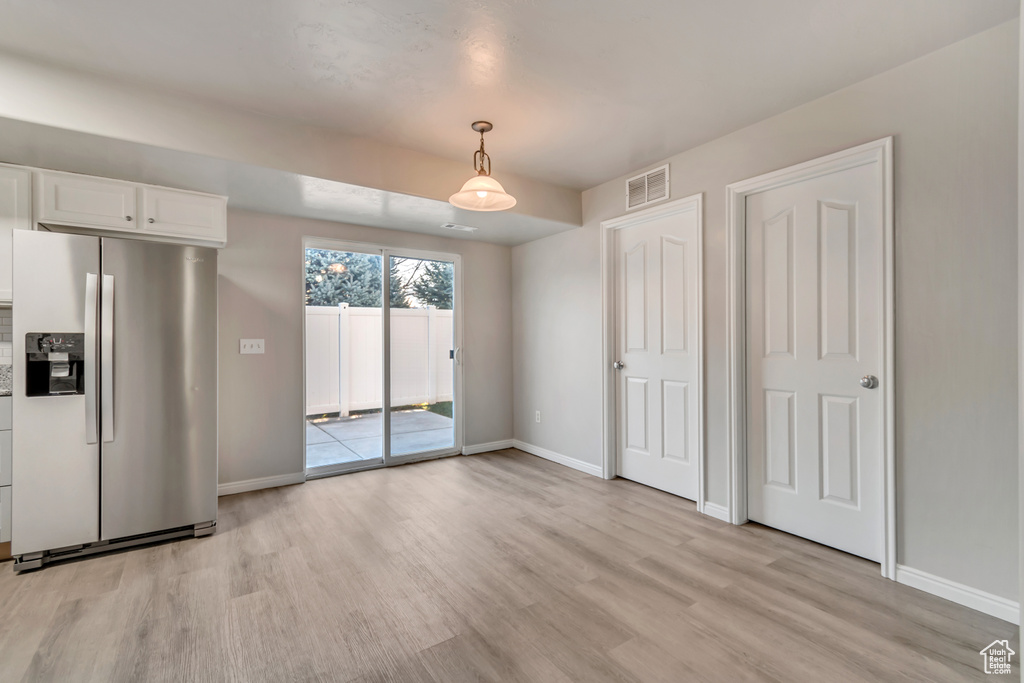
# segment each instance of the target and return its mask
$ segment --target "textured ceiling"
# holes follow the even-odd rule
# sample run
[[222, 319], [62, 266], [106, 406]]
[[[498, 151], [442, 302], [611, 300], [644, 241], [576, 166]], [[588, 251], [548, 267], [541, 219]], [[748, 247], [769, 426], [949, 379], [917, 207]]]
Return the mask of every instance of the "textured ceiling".
[[0, 0], [0, 48], [36, 59], [280, 117], [328, 127], [449, 158], [469, 160], [476, 141], [468, 123], [485, 117], [496, 124], [487, 141], [498, 179], [504, 168], [545, 181], [582, 190], [858, 81], [1014, 17], [1018, 0], [589, 0], [297, 0], [266, 2], [247, 0], [81, 0]]

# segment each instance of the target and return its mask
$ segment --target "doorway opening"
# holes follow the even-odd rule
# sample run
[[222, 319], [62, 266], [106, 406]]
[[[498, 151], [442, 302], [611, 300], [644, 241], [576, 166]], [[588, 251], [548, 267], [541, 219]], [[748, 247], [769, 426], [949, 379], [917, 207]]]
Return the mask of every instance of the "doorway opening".
[[316, 477], [460, 453], [458, 281], [459, 258], [455, 255], [400, 251], [370, 246], [309, 239], [304, 246], [305, 294], [305, 452], [307, 477]]

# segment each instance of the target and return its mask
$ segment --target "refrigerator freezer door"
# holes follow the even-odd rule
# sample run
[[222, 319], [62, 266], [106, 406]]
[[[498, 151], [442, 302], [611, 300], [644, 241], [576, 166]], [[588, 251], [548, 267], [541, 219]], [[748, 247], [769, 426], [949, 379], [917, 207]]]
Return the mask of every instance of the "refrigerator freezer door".
[[[96, 289], [86, 290], [88, 275], [100, 273], [100, 245], [99, 238], [20, 230], [14, 232], [13, 285], [18, 304], [13, 313], [14, 386], [13, 391], [12, 554], [18, 555], [99, 541], [99, 443], [87, 444], [87, 406], [86, 395], [26, 396], [26, 335], [30, 333], [97, 333], [86, 328], [87, 291], [95, 296]], [[86, 374], [95, 369], [94, 357], [86, 359]]]
[[216, 520], [217, 504], [217, 252], [213, 249], [186, 247], [104, 238], [102, 242], [103, 271], [101, 300], [113, 301], [113, 308], [101, 310], [101, 330], [112, 325], [113, 345], [101, 341], [101, 367], [113, 368], [113, 394], [101, 397], [101, 430], [113, 428], [113, 434], [102, 433], [101, 482], [101, 539], [109, 540]]

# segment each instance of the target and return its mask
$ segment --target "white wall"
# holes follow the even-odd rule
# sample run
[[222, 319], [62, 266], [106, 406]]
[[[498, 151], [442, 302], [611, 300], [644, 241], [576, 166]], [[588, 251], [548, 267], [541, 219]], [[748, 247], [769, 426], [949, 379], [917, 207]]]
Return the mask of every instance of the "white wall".
[[[302, 339], [304, 304], [303, 236], [315, 236], [462, 255], [464, 332], [465, 443], [469, 446], [512, 438], [511, 294], [510, 247], [320, 221], [238, 211], [228, 211], [228, 245], [219, 255], [219, 428], [220, 484], [226, 484], [303, 472], [303, 384]], [[238, 352], [239, 338], [265, 338], [265, 354], [241, 356]]]
[[[1017, 60], [1018, 26], [1015, 20], [835, 93], [668, 159], [674, 199], [705, 192], [705, 231], [708, 500], [726, 503], [727, 390], [725, 185], [891, 134], [895, 137], [896, 186], [898, 562], [1013, 600], [1017, 594], [1017, 411], [1016, 362]], [[601, 463], [601, 307], [599, 222], [624, 213], [624, 179], [640, 169], [584, 193], [584, 227], [513, 248], [514, 406], [515, 438], [596, 465]], [[545, 411], [541, 425], [533, 420], [537, 408]]]
[[[585, 227], [512, 248], [514, 358], [513, 356], [515, 439], [600, 467], [602, 448], [602, 419], [601, 332], [600, 245], [593, 224]], [[537, 409], [541, 411], [541, 423], [534, 420]]]

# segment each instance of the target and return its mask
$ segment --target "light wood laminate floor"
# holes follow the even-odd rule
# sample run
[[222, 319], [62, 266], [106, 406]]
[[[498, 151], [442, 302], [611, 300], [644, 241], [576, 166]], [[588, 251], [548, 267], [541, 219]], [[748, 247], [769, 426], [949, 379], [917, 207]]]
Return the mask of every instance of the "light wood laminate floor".
[[359, 473], [220, 499], [219, 531], [213, 536], [90, 558], [15, 577], [9, 563], [0, 566], [0, 681], [386, 681], [452, 683], [463, 681], [643, 681], [956, 681], [985, 679], [978, 650], [995, 639], [1010, 638], [1018, 652], [1015, 626], [880, 578], [878, 565], [757, 525], [731, 526], [696, 513], [693, 503], [620, 479], [606, 481], [512, 450]]

